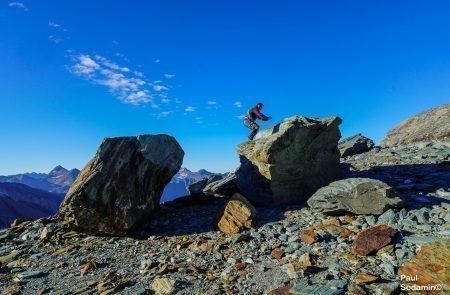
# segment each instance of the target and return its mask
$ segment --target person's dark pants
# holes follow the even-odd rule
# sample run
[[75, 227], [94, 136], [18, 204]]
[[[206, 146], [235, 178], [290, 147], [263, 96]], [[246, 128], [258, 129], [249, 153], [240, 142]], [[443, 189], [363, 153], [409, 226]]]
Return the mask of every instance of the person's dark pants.
[[246, 118], [244, 121], [244, 125], [248, 128], [252, 130], [252, 131], [248, 137], [250, 140], [254, 140], [253, 139], [256, 135], [259, 130], [259, 125], [253, 121]]

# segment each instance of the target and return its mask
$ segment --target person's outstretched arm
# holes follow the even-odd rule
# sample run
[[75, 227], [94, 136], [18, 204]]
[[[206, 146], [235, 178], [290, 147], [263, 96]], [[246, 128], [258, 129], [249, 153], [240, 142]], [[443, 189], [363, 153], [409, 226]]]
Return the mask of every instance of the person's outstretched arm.
[[264, 121], [266, 121], [270, 119], [270, 117], [268, 117], [263, 114], [255, 107], [254, 110], [255, 115], [260, 119]]
[[263, 114], [259, 111], [257, 107], [255, 107], [254, 110], [255, 115], [261, 120], [266, 121], [271, 117], [268, 117]]

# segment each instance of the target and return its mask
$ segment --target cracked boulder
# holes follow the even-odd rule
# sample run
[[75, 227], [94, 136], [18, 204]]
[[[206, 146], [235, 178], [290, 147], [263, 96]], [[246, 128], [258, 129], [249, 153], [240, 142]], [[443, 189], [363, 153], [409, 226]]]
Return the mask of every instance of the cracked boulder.
[[180, 168], [184, 156], [184, 152], [174, 137], [166, 135], [142, 135], [134, 137], [127, 137], [107, 138], [103, 141], [92, 160], [85, 166], [71, 187], [61, 205], [59, 212], [60, 224], [65, 228], [72, 229], [91, 234], [125, 235], [149, 217], [154, 209], [158, 207], [163, 190]]
[[256, 210], [248, 200], [237, 192], [227, 203], [223, 209], [220, 213], [218, 217], [218, 221], [217, 226], [219, 230], [227, 234], [233, 234], [237, 233], [246, 228], [249, 229], [252, 227], [253, 219], [256, 214]]
[[236, 173], [236, 183], [239, 191], [252, 202], [261, 205], [298, 204], [303, 203], [319, 188], [328, 184], [339, 177], [339, 170], [340, 154], [337, 146], [340, 135], [339, 126], [342, 121], [339, 117], [331, 117], [323, 119], [294, 116], [284, 120], [273, 127], [265, 130], [258, 134], [257, 139], [240, 144], [237, 148], [241, 164]]

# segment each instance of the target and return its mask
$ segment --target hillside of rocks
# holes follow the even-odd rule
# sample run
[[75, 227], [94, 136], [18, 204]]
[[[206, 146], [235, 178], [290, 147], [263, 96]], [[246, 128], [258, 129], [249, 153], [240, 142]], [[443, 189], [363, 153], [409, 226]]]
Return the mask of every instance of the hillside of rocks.
[[447, 294], [450, 289], [450, 146], [445, 137], [412, 141], [387, 147], [376, 147], [370, 139], [359, 134], [340, 141], [340, 117], [314, 118], [294, 116], [261, 133], [255, 141], [241, 143], [236, 150], [242, 164], [228, 175], [212, 175], [189, 187], [190, 195], [158, 206], [164, 187], [181, 167], [184, 152], [174, 138], [166, 135], [151, 135], [105, 139], [92, 159], [83, 170], [66, 196], [57, 215], [33, 221], [16, 220], [9, 229], [0, 231], [0, 289], [5, 294], [334, 294], [407, 294], [422, 285], [435, 288], [423, 294]]
[[402, 122], [387, 133], [386, 138], [382, 141], [381, 145], [385, 147], [389, 147], [417, 142], [428, 141], [435, 141], [433, 140], [450, 142], [450, 104], [446, 104], [426, 111], [412, 117]]

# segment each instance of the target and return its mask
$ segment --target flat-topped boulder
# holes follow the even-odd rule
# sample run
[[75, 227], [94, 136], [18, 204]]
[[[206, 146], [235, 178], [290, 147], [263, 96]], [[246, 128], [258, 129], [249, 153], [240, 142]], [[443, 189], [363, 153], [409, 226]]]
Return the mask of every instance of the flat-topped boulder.
[[349, 178], [333, 182], [327, 186], [320, 188], [307, 202], [311, 208], [325, 214], [333, 215], [346, 214], [350, 213], [355, 214], [368, 214], [379, 215], [393, 207], [401, 207], [404, 203], [397, 195], [394, 189], [382, 181], [368, 178]]
[[63, 227], [93, 234], [125, 235], [145, 220], [159, 204], [163, 190], [180, 168], [184, 156], [184, 152], [174, 137], [166, 135], [143, 135], [134, 137], [105, 138], [94, 157], [84, 168], [71, 187], [60, 207], [59, 215], [60, 223]]
[[293, 116], [272, 127], [261, 132], [255, 140], [242, 143], [236, 148], [240, 158], [241, 165], [236, 172], [236, 182], [238, 190], [249, 200], [259, 205], [284, 204], [296, 204], [305, 202], [317, 189], [328, 184], [339, 177], [339, 168], [340, 154], [337, 146], [340, 135], [339, 126], [342, 121], [339, 117], [331, 117], [323, 119], [298, 116]]

